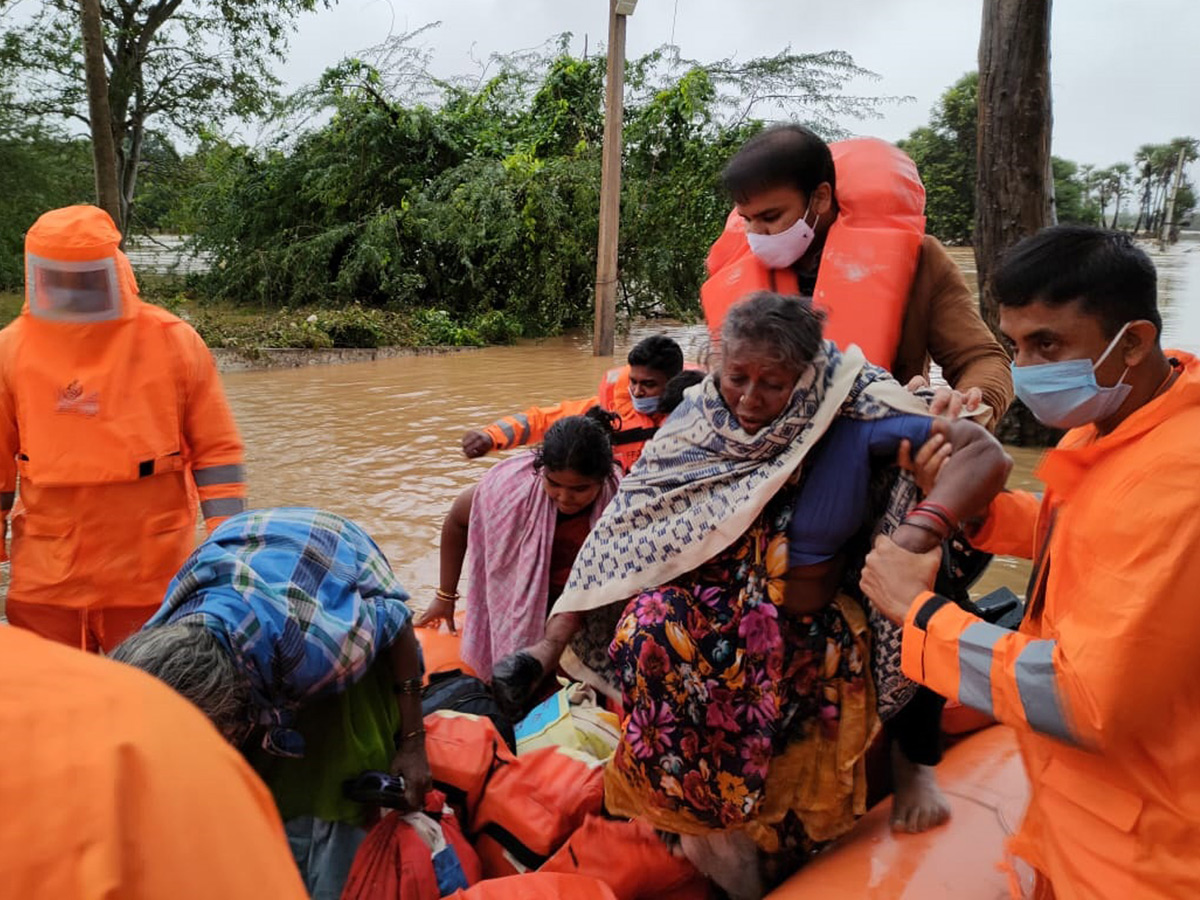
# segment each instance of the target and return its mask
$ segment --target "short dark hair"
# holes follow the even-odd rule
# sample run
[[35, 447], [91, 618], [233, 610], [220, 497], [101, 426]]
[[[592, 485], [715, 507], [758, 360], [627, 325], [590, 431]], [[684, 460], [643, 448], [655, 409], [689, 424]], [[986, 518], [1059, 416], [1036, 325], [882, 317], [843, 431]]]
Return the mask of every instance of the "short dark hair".
[[768, 354], [792, 371], [801, 372], [813, 361], [822, 344], [824, 314], [805, 300], [766, 291], [760, 291], [735, 304], [729, 310], [722, 326], [722, 342], [725, 347], [740, 343], [750, 343], [765, 349]]
[[636, 344], [630, 351], [627, 357], [628, 364], [632, 366], [643, 366], [665, 374], [669, 380], [683, 370], [683, 353], [678, 343], [664, 334], [649, 336]]
[[703, 381], [706, 376], [705, 372], [695, 369], [686, 369], [668, 380], [659, 399], [658, 413], [666, 415], [673, 411], [683, 400], [684, 391], [688, 388]]
[[546, 432], [541, 446], [535, 452], [534, 466], [536, 470], [560, 471], [569, 470], [585, 478], [603, 481], [611, 474], [614, 460], [611, 442], [614, 418], [619, 420], [619, 416], [594, 406], [583, 415], [568, 416], [555, 422]]
[[1161, 333], [1162, 321], [1157, 306], [1157, 273], [1149, 257], [1126, 233], [1086, 226], [1062, 225], [1047, 228], [1018, 242], [1003, 257], [994, 275], [993, 285], [999, 305], [1019, 308], [1038, 301], [1054, 306], [1078, 300], [1084, 312], [1100, 319], [1106, 334], [1112, 338], [1128, 321], [1149, 320]]
[[723, 187], [736, 202], [744, 202], [761, 191], [782, 186], [793, 186], [809, 196], [825, 181], [835, 190], [836, 182], [834, 160], [828, 144], [811, 130], [801, 125], [789, 124], [768, 128], [746, 142], [728, 162], [721, 175]]

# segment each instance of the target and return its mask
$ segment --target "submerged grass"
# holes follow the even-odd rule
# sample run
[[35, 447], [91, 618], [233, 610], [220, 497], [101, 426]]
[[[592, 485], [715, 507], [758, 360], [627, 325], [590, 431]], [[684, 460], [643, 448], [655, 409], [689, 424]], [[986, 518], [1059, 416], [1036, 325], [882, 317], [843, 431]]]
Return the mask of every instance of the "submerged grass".
[[[457, 322], [443, 311], [423, 309], [412, 312], [387, 311], [354, 304], [339, 308], [281, 308], [263, 309], [199, 299], [184, 290], [178, 280], [140, 276], [143, 299], [161, 305], [190, 323], [210, 347], [249, 350], [272, 348], [295, 348], [304, 349], [460, 346], [513, 343], [521, 334], [521, 327], [501, 312], [488, 313], [467, 324]], [[20, 292], [0, 291], [0, 326], [6, 325], [20, 313], [24, 298]]]

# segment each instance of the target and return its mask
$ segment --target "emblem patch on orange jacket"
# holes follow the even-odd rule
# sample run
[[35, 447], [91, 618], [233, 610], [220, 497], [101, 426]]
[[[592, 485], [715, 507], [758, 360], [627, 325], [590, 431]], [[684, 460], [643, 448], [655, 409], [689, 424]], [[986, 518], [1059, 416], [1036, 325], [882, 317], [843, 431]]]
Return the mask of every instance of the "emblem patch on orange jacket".
[[99, 410], [99, 392], [85, 394], [79, 382], [75, 380], [59, 391], [56, 412], [65, 413], [75, 413], [88, 416], [95, 416]]

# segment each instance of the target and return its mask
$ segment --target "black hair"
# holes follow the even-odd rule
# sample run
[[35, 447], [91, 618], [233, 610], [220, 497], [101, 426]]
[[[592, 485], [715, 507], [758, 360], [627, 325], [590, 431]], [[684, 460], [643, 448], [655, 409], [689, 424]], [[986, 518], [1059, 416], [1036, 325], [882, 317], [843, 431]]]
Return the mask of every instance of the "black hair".
[[736, 202], [744, 202], [761, 191], [783, 186], [795, 187], [809, 197], [822, 183], [829, 183], [831, 190], [836, 188], [835, 168], [832, 153], [827, 143], [811, 130], [801, 125], [789, 124], [768, 128], [746, 142], [727, 163], [721, 175], [723, 187]]
[[648, 337], [638, 342], [630, 351], [627, 357], [628, 364], [632, 366], [643, 366], [662, 373], [671, 379], [683, 369], [683, 353], [678, 343], [665, 335], [659, 334]]
[[764, 348], [786, 368], [799, 372], [804, 370], [813, 360], [821, 347], [824, 318], [823, 311], [814, 309], [809, 302], [794, 297], [766, 291], [760, 291], [733, 305], [727, 313], [722, 330], [722, 343], [727, 348], [733, 344], [748, 343]]
[[534, 468], [538, 470], [559, 471], [570, 470], [585, 478], [604, 481], [611, 473], [614, 462], [611, 439], [614, 429], [614, 420], [619, 421], [618, 415], [594, 406], [584, 414], [566, 417], [555, 422], [546, 432], [542, 444], [535, 452]]
[[1149, 320], [1161, 332], [1161, 317], [1157, 307], [1157, 273], [1149, 257], [1127, 234], [1094, 227], [1064, 225], [1047, 228], [1018, 242], [1004, 255], [992, 281], [999, 305], [1020, 308], [1037, 300], [1053, 307], [1079, 300], [1083, 312], [1099, 318], [1108, 337], [1112, 337], [1130, 320]]
[[665, 415], [671, 413], [683, 400], [684, 391], [688, 388], [703, 381], [706, 376], [705, 372], [695, 369], [686, 369], [668, 380], [659, 399], [658, 413]]

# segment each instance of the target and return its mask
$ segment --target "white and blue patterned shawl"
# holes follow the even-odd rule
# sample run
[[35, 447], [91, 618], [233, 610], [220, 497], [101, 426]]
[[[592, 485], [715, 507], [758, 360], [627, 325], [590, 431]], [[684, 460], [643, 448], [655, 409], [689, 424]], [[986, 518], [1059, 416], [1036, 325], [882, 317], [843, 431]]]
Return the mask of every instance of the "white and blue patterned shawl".
[[665, 584], [708, 561], [740, 539], [770, 500], [798, 470], [803, 459], [838, 416], [872, 420], [902, 413], [928, 414], [927, 404], [901, 387], [885, 370], [867, 363], [861, 351], [853, 345], [843, 352], [828, 340], [810, 368], [798, 382], [783, 414], [752, 436], [743, 430], [724, 402], [713, 375], [687, 391], [684, 400], [649, 443], [577, 555], [569, 582], [552, 613], [587, 611], [629, 599], [644, 590]]

